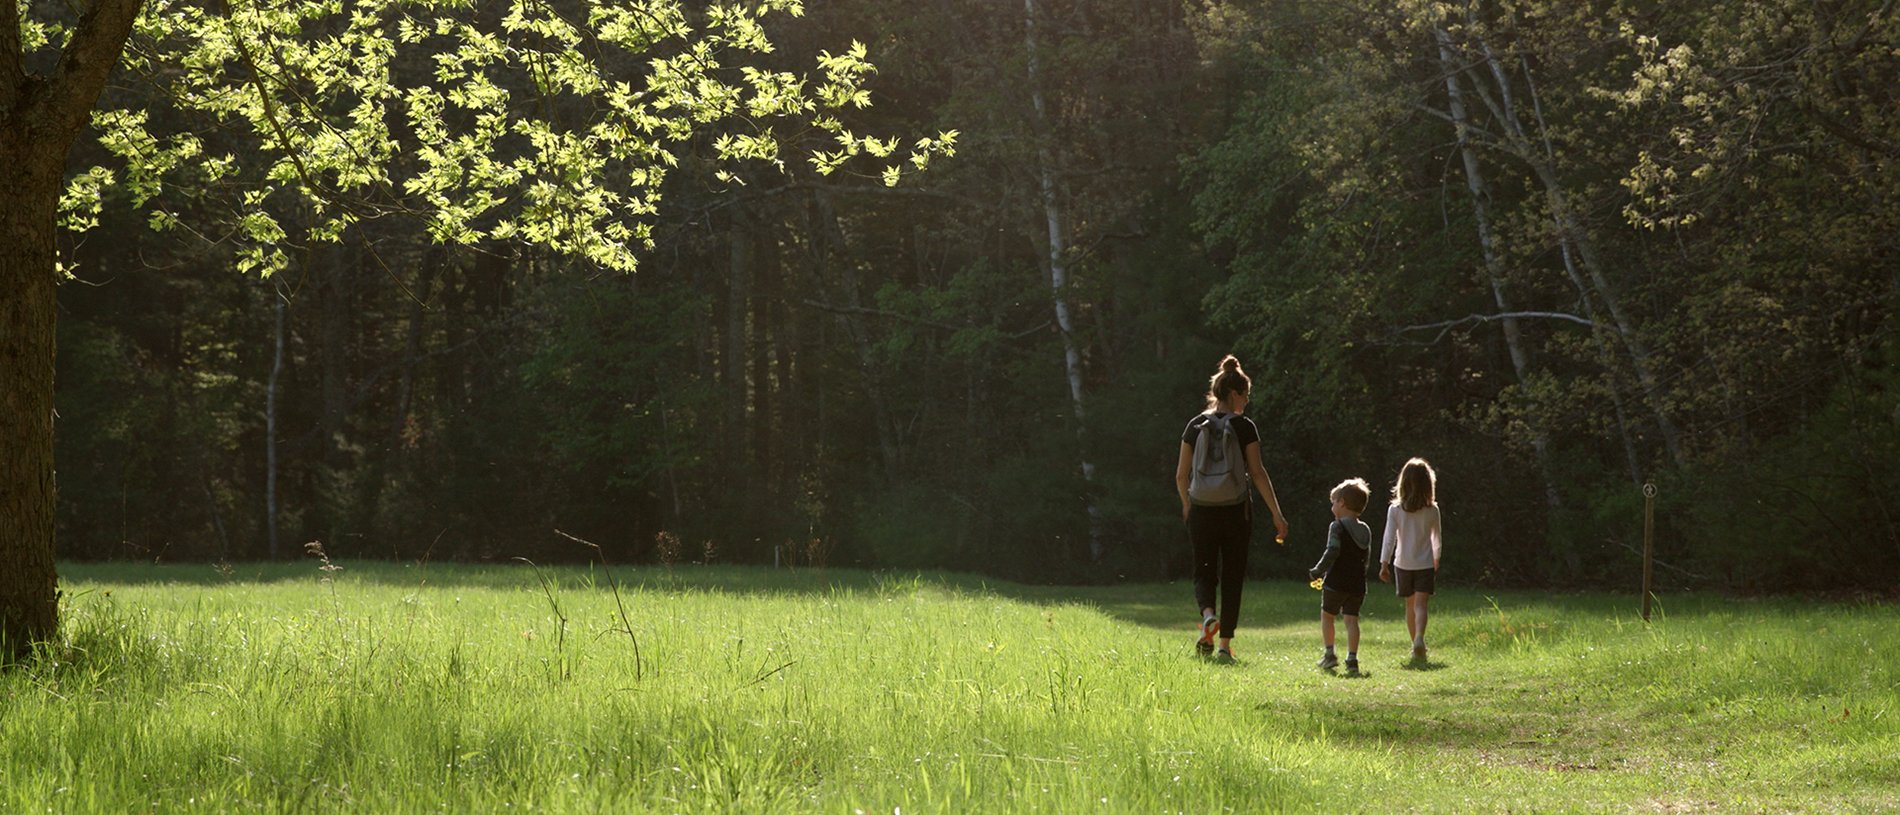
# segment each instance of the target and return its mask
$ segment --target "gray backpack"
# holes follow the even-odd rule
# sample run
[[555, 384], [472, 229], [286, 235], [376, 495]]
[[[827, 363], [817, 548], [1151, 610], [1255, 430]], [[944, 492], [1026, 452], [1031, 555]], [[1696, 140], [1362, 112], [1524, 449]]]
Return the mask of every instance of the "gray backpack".
[[1250, 481], [1237, 434], [1231, 423], [1234, 414], [1214, 414], [1202, 425], [1193, 447], [1193, 466], [1188, 495], [1193, 503], [1205, 506], [1223, 506], [1245, 503], [1249, 498]]

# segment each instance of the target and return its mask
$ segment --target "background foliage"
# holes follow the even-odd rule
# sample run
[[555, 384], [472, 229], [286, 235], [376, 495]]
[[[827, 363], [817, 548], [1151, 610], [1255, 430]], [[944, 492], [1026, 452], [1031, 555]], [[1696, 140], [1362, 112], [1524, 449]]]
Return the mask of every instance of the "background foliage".
[[[766, 155], [709, 139], [666, 142], [664, 125], [575, 91], [594, 78], [640, 85], [667, 75], [652, 63], [607, 57], [568, 73], [491, 71], [468, 48], [572, 36], [559, 22], [586, 3], [468, 9], [464, 28], [410, 32], [380, 4], [309, 4], [243, 20], [310, 32], [309, 51], [272, 56], [326, 114], [276, 142], [227, 134], [268, 127], [254, 94], [206, 95], [207, 78], [236, 64], [231, 50], [148, 24], [95, 122], [99, 140], [74, 156], [59, 349], [60, 553], [65, 558], [270, 558], [268, 526], [346, 557], [586, 558], [561, 531], [602, 544], [610, 561], [825, 559], [835, 563], [970, 569], [1038, 582], [1178, 574], [1186, 559], [1169, 483], [1177, 438], [1220, 354], [1235, 351], [1255, 377], [1264, 454], [1301, 547], [1317, 548], [1326, 488], [1355, 474], [1384, 489], [1408, 455], [1435, 462], [1448, 521], [1448, 579], [1519, 584], [1628, 583], [1641, 537], [1640, 482], [1659, 483], [1660, 578], [1754, 590], [1885, 589], [1900, 575], [1900, 507], [1884, 487], [1900, 475], [1900, 402], [1893, 373], [1900, 259], [1900, 14], [1890, 3], [1410, 2], [1044, 2], [1011, 4], [839, 1], [760, 18], [777, 48], [752, 55], [760, 71], [803, 71], [821, 51], [877, 95], [869, 109], [838, 97], [838, 127], [777, 132], [785, 157], [814, 149], [906, 153], [861, 133], [960, 133], [956, 157], [903, 184]], [[483, 109], [522, 114], [531, 97], [556, 100], [538, 121], [646, 126], [679, 170], [620, 187], [601, 169], [537, 160], [536, 130], [484, 130]], [[265, 440], [280, 301], [285, 351], [277, 386], [277, 507], [270, 515]], [[536, 196], [601, 195], [596, 221], [538, 219]], [[285, 194], [299, 184], [326, 186], [363, 209], [351, 218]], [[439, 151], [362, 150], [437, 127]], [[738, 101], [770, 120], [775, 82], [761, 79]], [[630, 225], [648, 188], [664, 195], [649, 232]], [[1066, 348], [1079, 351], [1081, 406], [1064, 376]], [[1292, 556], [1256, 558], [1258, 572], [1292, 574]], [[1051, 292], [1052, 234], [1067, 282]], [[1074, 317], [1065, 344], [1052, 293]]]

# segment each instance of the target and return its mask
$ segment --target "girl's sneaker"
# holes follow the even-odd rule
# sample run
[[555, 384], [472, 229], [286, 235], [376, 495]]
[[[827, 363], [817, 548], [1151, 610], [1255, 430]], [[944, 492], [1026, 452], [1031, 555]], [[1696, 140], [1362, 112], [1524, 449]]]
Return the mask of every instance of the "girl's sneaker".
[[1203, 656], [1211, 656], [1214, 650], [1214, 642], [1219, 626], [1218, 618], [1212, 615], [1206, 615], [1201, 626], [1201, 636], [1196, 645], [1197, 652]]
[[1232, 664], [1236, 661], [1233, 653], [1230, 647], [1220, 647], [1215, 656], [1215, 662], [1223, 664]]

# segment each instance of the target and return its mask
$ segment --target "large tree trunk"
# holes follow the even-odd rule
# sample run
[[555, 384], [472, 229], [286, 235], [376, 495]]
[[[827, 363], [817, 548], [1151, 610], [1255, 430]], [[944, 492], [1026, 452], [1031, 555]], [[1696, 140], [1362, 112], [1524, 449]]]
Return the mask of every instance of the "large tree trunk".
[[18, 0], [0, 0], [0, 187], [8, 198], [0, 207], [0, 662], [11, 661], [56, 633], [58, 592], [54, 556], [54, 523], [53, 410], [56, 328], [55, 213], [67, 156], [120, 53], [140, 5], [139, 0], [97, 0], [83, 11], [51, 77], [27, 75], [20, 47]]
[[17, 126], [9, 124], [0, 139], [0, 189], [8, 190], [8, 201], [0, 207], [0, 661], [10, 661], [22, 655], [32, 642], [52, 637], [57, 624], [57, 594], [54, 561], [54, 406], [55, 324], [54, 216], [62, 167], [31, 157]]

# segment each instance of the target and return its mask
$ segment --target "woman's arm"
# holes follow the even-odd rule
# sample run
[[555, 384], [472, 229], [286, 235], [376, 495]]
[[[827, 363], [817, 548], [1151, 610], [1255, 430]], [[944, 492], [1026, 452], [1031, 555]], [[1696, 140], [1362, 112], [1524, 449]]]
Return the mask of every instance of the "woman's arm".
[[1175, 476], [1175, 480], [1181, 505], [1181, 512], [1183, 520], [1187, 520], [1190, 506], [1189, 489], [1191, 473], [1193, 450], [1192, 446], [1183, 441], [1180, 448]]
[[1283, 543], [1288, 533], [1288, 528], [1269, 477], [1261, 461], [1258, 441], [1248, 445], [1244, 451], [1252, 483], [1262, 496], [1273, 517], [1277, 532], [1277, 539]]

